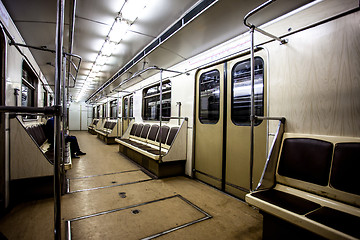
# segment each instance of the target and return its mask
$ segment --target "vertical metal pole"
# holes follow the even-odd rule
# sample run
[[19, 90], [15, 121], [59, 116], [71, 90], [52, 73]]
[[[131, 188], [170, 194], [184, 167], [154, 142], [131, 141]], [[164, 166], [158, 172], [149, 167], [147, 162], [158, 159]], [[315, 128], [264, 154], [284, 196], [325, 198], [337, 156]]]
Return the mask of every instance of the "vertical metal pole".
[[[76, 4], [76, 0], [72, 0], [72, 10], [69, 15], [70, 15], [71, 24], [69, 30], [70, 31], [69, 38], [69, 53], [72, 54], [73, 52], [73, 46], [74, 32], [75, 22]], [[67, 73], [68, 81], [67, 85], [69, 88], [70, 84], [70, 75], [71, 71], [70, 70], [71, 66], [71, 62], [72, 58], [73, 57], [69, 56], [69, 60], [67, 70], [68, 68], [68, 75]], [[70, 102], [70, 95], [68, 90], [67, 93], [67, 102]], [[67, 121], [68, 123], [68, 118]]]
[[117, 127], [117, 137], [119, 137], [119, 129], [120, 121], [119, 114], [120, 98], [120, 94], [118, 91], [117, 98], [117, 106], [116, 111]]
[[[61, 111], [58, 110], [54, 119], [54, 146], [54, 186], [54, 239], [61, 240], [61, 193], [60, 170], [60, 161], [61, 153], [60, 149], [61, 139], [61, 116], [60, 118]], [[55, 76], [55, 106], [59, 108], [61, 107], [61, 95], [60, 95], [62, 63], [63, 47], [63, 40], [64, 18], [64, 0], [57, 0], [57, 14], [56, 37], [56, 43]]]
[[67, 128], [67, 108], [66, 103], [67, 105], [66, 96], [66, 57], [63, 57], [63, 77], [61, 82], [62, 84], [62, 104], [63, 102], [62, 109], [62, 125], [61, 138], [61, 142], [62, 158], [60, 158], [61, 174], [61, 183], [65, 182], [63, 181], [65, 169], [64, 161], [65, 153], [65, 136]]
[[62, 108], [63, 129], [64, 135], [67, 128], [67, 117], [66, 119], [67, 111], [67, 106], [66, 89], [66, 64], [67, 62], [66, 57], [63, 57], [63, 71], [62, 88]]
[[81, 132], [82, 128], [82, 106], [80, 102], [80, 129], [79, 129]]
[[178, 121], [178, 125], [180, 125], [180, 121], [182, 120], [180, 120], [181, 114], [181, 104], [182, 106], [181, 102], [177, 102], [178, 106], [178, 117], [179, 117]]
[[254, 191], [253, 190], [253, 172], [254, 152], [254, 130], [255, 118], [254, 97], [254, 80], [255, 76], [254, 67], [255, 65], [254, 60], [255, 62], [254, 55], [254, 33], [255, 27], [251, 26], [250, 30], [251, 40], [251, 47], [250, 49], [251, 57], [250, 61], [251, 65], [251, 107], [250, 120], [251, 124], [250, 143], [250, 188], [250, 192]]
[[159, 157], [160, 155], [159, 159], [161, 162], [162, 158], [161, 150], [162, 134], [162, 127], [161, 129], [162, 123], [162, 96], [163, 98], [162, 93], [162, 75], [163, 71], [161, 68], [160, 73], [160, 101], [159, 99], [160, 103], [160, 111], [159, 116], [160, 114], [160, 120], [159, 124], [160, 128], [159, 134], [160, 136], [159, 141], [160, 139], [159, 144]]

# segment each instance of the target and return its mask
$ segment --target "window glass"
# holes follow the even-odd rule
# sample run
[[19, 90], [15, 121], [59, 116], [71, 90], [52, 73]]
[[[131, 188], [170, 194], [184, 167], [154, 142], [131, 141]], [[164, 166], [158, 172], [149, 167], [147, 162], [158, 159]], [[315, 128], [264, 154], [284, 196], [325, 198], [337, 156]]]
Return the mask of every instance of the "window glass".
[[[37, 105], [37, 96], [36, 91], [37, 83], [37, 79], [36, 75], [32, 72], [31, 68], [25, 63], [27, 62], [23, 62], [22, 76], [21, 95], [21, 106], [28, 107], [36, 107]], [[22, 119], [35, 119], [38, 117], [35, 115], [27, 115], [22, 117], [24, 118]]]
[[102, 106], [102, 118], [106, 118], [107, 116], [107, 105], [105, 102]]
[[28, 69], [24, 66], [25, 67], [22, 71], [22, 87], [21, 91], [22, 95], [21, 100], [21, 105], [24, 106], [33, 107], [35, 106], [34, 95], [35, 93], [34, 78], [30, 73]]
[[144, 90], [144, 96], [149, 96], [153, 95], [157, 93], [159, 93], [159, 89], [158, 86], [153, 86], [155, 87], [151, 87]]
[[129, 114], [128, 110], [129, 104], [128, 106], [128, 101], [129, 101], [128, 97], [125, 97], [123, 103], [124, 101], [124, 106], [123, 117], [127, 118], [129, 117], [128, 113]]
[[99, 120], [100, 116], [100, 106], [99, 104], [96, 108], [97, 112], [96, 118], [98, 118]]
[[130, 100], [129, 113], [129, 117], [133, 117], [133, 96], [130, 96]]
[[[160, 92], [159, 90], [160, 84], [158, 84], [145, 89], [144, 88], [143, 95], [143, 119], [146, 120], [159, 120], [160, 118]], [[165, 81], [167, 82], [163, 82], [162, 89], [163, 93], [162, 98], [162, 116], [165, 117], [170, 117], [171, 115], [171, 82], [169, 81]]]
[[49, 100], [49, 105], [50, 107], [53, 103], [53, 97], [54, 96], [50, 95]]
[[199, 98], [200, 96], [199, 103], [199, 119], [201, 123], [206, 124], [216, 124], [219, 120], [219, 111], [220, 107], [219, 103], [220, 97], [220, 73], [217, 69], [201, 74], [199, 83], [200, 85], [199, 89], [200, 91]]
[[[250, 59], [238, 63], [233, 67], [232, 72], [232, 87], [231, 110], [231, 118], [233, 122], [238, 125], [250, 126], [251, 102], [251, 68]], [[255, 57], [255, 74], [254, 81], [255, 83], [254, 88], [255, 116], [264, 116], [264, 98], [263, 94], [264, 88], [264, 65], [263, 60], [259, 57]], [[255, 122], [255, 125], [259, 125], [261, 122], [260, 120]]]
[[21, 99], [21, 106], [31, 106], [30, 101], [31, 103], [31, 91], [27, 85], [23, 84], [22, 87], [22, 89], [21, 94], [22, 92]]
[[114, 100], [110, 102], [110, 118], [116, 118], [117, 101], [117, 100]]
[[44, 107], [48, 106], [48, 93], [46, 89], [44, 87], [43, 90], [44, 88], [43, 97], [43, 105]]
[[163, 85], [162, 89], [163, 93], [169, 91], [171, 91], [171, 82], [164, 82]]

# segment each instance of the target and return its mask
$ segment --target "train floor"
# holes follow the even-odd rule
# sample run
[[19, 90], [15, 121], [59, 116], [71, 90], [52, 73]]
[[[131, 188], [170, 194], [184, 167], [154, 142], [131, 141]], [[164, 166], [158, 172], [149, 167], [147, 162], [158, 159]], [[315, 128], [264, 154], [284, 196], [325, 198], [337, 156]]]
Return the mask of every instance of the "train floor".
[[[72, 131], [73, 135], [77, 136], [81, 149], [88, 154], [78, 159], [73, 159], [72, 169], [67, 171], [67, 176], [69, 184], [69, 193], [62, 196], [61, 200], [62, 208], [62, 239], [71, 234], [71, 239], [140, 239], [144, 238], [171, 239], [262, 239], [262, 215], [242, 201], [227, 195], [205, 184], [186, 177], [176, 177], [161, 179], [153, 179], [142, 171], [139, 167], [118, 152], [118, 145], [106, 145], [95, 136], [83, 131]], [[54, 213], [53, 198], [39, 200], [22, 203], [13, 207], [10, 212], [0, 219], [0, 232], [8, 239], [53, 239], [53, 219]]]

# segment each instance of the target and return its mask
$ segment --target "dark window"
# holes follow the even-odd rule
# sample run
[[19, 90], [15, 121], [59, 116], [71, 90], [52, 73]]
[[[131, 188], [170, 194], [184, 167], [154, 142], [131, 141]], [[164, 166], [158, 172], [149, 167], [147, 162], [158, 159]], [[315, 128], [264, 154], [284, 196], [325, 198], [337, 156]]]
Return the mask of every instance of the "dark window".
[[123, 103], [123, 116], [124, 118], [128, 118], [129, 117], [129, 113], [128, 108], [129, 110], [129, 103], [128, 105], [129, 101], [129, 98], [127, 97], [125, 97]]
[[[160, 84], [159, 84], [152, 86], [143, 90], [143, 119], [146, 120], [160, 120], [159, 115], [160, 117]], [[163, 82], [162, 89], [162, 116], [165, 117], [170, 117], [171, 115], [171, 82], [169, 81], [165, 81], [167, 82]]]
[[110, 102], [110, 118], [114, 119], [115, 118], [117, 117], [117, 100], [114, 100]]
[[199, 97], [200, 97], [199, 102], [199, 119], [201, 123], [206, 124], [216, 124], [219, 120], [219, 111], [220, 107], [219, 103], [220, 99], [220, 72], [217, 70], [214, 70], [201, 74], [199, 84], [200, 84], [199, 88], [200, 92]]
[[129, 95], [124, 97], [123, 98], [123, 111], [122, 116], [125, 118], [133, 117], [133, 95]]
[[[250, 125], [251, 103], [251, 68], [250, 59], [238, 63], [233, 67], [232, 74], [232, 87], [231, 110], [231, 118], [234, 124], [239, 125], [248, 126]], [[259, 57], [255, 57], [255, 75], [254, 79], [255, 83], [254, 88], [255, 116], [264, 116], [264, 65], [263, 60]], [[262, 121], [256, 121], [254, 125], [259, 125]]]
[[33, 76], [32, 77], [30, 73], [25, 67], [22, 71], [22, 98], [21, 105], [24, 106], [29, 106], [34, 107], [35, 105], [35, 86], [34, 81], [35, 83]]
[[133, 117], [133, 96], [130, 96], [129, 112], [129, 117]]
[[107, 105], [105, 102], [102, 106], [102, 118], [106, 118], [107, 116]]
[[[36, 107], [37, 105], [37, 96], [36, 91], [37, 83], [37, 79], [36, 75], [32, 72], [30, 67], [24, 62], [23, 63], [22, 75], [21, 96], [21, 106], [28, 107]], [[24, 119], [37, 119], [36, 115], [26, 115], [28, 116], [24, 116]]]
[[21, 104], [23, 106], [34, 106], [34, 90], [31, 85], [29, 85], [25, 83], [23, 83], [22, 86]]
[[43, 95], [44, 93], [43, 98], [43, 105], [44, 107], [48, 106], [48, 93], [44, 87], [44, 91]]
[[53, 97], [54, 96], [50, 95], [49, 100], [49, 105], [51, 106], [53, 102]]
[[96, 118], [98, 118], [99, 120], [100, 116], [100, 105], [99, 105], [95, 108], [97, 108], [97, 113]]
[[92, 114], [92, 118], [97, 118], [96, 115], [96, 107], [93, 107]]

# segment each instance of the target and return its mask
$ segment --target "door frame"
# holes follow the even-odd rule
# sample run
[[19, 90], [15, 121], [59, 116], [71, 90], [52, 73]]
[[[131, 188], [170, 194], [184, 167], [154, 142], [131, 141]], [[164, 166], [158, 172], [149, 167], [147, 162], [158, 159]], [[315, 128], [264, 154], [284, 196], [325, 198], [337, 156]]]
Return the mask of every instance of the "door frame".
[[[121, 135], [123, 135], [126, 131], [128, 127], [133, 116], [130, 116], [131, 99], [131, 97], [133, 102], [134, 100], [134, 94], [132, 93], [130, 94], [124, 95], [122, 98], [121, 104], [122, 110], [121, 116], [122, 124], [122, 131]], [[128, 100], [126, 106], [127, 104], [127, 108], [125, 112], [125, 99], [127, 99]], [[126, 117], [125, 118], [125, 113], [128, 116]], [[132, 108], [132, 112], [133, 114], [133, 110]]]
[[[196, 167], [196, 161], [195, 157], [196, 147], [196, 119], [198, 110], [196, 105], [198, 96], [197, 89], [197, 77], [200, 71], [222, 64], [224, 65], [224, 79], [227, 79], [224, 83], [224, 92], [225, 96], [223, 105], [224, 104], [232, 104], [228, 102], [228, 84], [231, 79], [229, 81], [227, 78], [231, 78], [231, 71], [229, 74], [228, 69], [229, 63], [234, 60], [242, 58], [247, 59], [246, 56], [250, 59], [250, 50], [244, 50], [234, 56], [225, 59], [220, 61], [215, 62], [205, 65], [200, 68], [196, 70], [195, 75], [194, 100], [194, 104], [193, 117], [194, 121], [193, 126], [193, 141], [192, 145], [193, 149], [192, 154], [192, 166], [191, 177], [196, 179], [195, 174], [197, 172]], [[270, 84], [269, 57], [269, 53], [267, 49], [263, 47], [259, 47], [255, 50], [255, 54], [259, 52], [264, 62], [264, 67], [265, 71], [264, 76], [264, 93], [264, 116], [269, 115], [269, 92]], [[223, 140], [222, 167], [222, 179], [215, 179], [221, 182], [221, 188], [220, 190], [226, 192], [226, 185], [228, 184], [226, 180], [226, 145], [227, 123], [226, 125], [228, 114], [227, 105], [223, 110], [224, 115], [223, 130], [223, 136], [225, 140]], [[269, 123], [265, 121], [266, 127], [266, 154], [268, 154], [269, 142]], [[214, 179], [216, 178], [205, 173], [200, 173], [208, 177]], [[249, 140], [250, 142], [250, 135]]]

